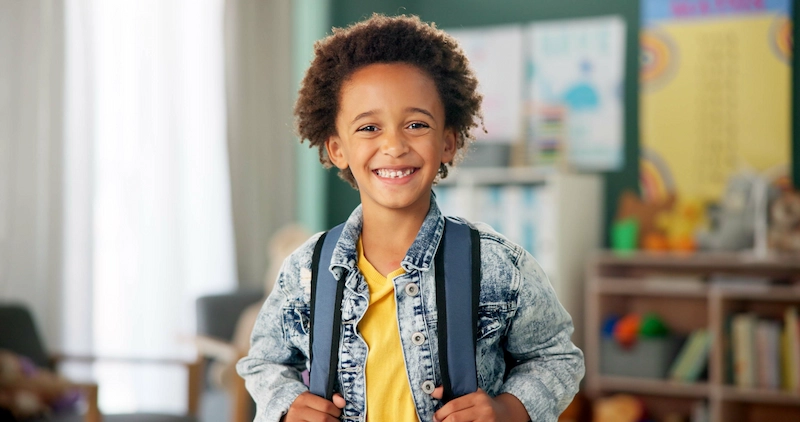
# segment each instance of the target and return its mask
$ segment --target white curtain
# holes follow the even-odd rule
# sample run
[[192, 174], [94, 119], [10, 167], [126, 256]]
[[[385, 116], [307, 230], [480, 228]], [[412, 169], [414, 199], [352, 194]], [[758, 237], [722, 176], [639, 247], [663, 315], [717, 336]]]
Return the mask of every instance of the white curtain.
[[[223, 35], [224, 0], [65, 0], [66, 43], [64, 202], [65, 206], [64, 267], [65, 347], [71, 351], [89, 351], [102, 356], [190, 358], [195, 319], [194, 300], [198, 295], [234, 289], [237, 285], [226, 136]], [[179, 367], [135, 367], [105, 364], [97, 366], [95, 375], [101, 386], [101, 405], [105, 412], [149, 410], [179, 413], [185, 411], [185, 375]]]

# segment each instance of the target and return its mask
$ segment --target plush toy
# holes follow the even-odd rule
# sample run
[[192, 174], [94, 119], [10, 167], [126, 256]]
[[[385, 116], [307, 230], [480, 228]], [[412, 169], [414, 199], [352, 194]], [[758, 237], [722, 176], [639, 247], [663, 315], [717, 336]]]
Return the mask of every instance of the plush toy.
[[756, 203], [755, 199], [757, 184], [761, 182], [758, 175], [747, 172], [743, 172], [732, 175], [727, 184], [719, 210], [713, 218], [713, 230], [700, 231], [695, 238], [700, 249], [732, 251], [745, 249], [753, 247], [756, 216]]
[[[681, 200], [670, 210], [662, 212], [656, 217], [656, 225], [663, 235], [666, 249], [675, 251], [690, 252], [696, 250], [695, 233], [705, 219], [701, 203], [694, 200]], [[652, 242], [645, 246], [652, 247]], [[651, 237], [650, 242], [654, 241]]]
[[630, 191], [624, 191], [620, 197], [616, 217], [616, 221], [621, 221], [627, 219], [635, 219], [638, 223], [638, 245], [644, 245], [647, 238], [658, 231], [656, 220], [657, 215], [661, 213], [672, 209], [676, 199], [674, 193], [661, 200], [657, 201], [644, 201], [637, 195]]
[[800, 252], [800, 191], [784, 190], [777, 199], [775, 199], [770, 208], [770, 221], [768, 239], [770, 248], [780, 251], [787, 252]]
[[17, 420], [22, 420], [34, 417], [48, 416], [54, 413], [73, 408], [80, 398], [80, 391], [66, 380], [50, 371], [38, 368], [28, 359], [17, 355], [9, 351], [0, 350], [0, 408], [5, 409]]

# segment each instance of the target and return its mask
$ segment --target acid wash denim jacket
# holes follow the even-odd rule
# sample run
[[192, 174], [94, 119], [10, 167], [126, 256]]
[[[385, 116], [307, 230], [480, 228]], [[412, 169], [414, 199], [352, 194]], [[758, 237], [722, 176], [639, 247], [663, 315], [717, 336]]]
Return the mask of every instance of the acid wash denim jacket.
[[[479, 305], [479, 330], [476, 354], [479, 387], [492, 397], [509, 392], [521, 401], [533, 421], [555, 421], [575, 395], [584, 373], [583, 353], [569, 340], [573, 329], [571, 318], [559, 302], [545, 274], [531, 255], [484, 224], [474, 224], [480, 233], [482, 278]], [[301, 380], [301, 371], [308, 368], [309, 342], [311, 260], [314, 247], [320, 234], [316, 234], [285, 260], [274, 289], [261, 309], [252, 334], [249, 354], [238, 362], [237, 367], [257, 405], [255, 422], [280, 421], [298, 395], [308, 390]], [[442, 384], [439, 368], [437, 337], [437, 316], [433, 259], [443, 232], [444, 220], [432, 196], [430, 209], [416, 238], [401, 264], [406, 273], [393, 279], [398, 321], [387, 321], [387, 329], [399, 328], [407, 377], [420, 421], [432, 421], [434, 412], [444, 404], [430, 396], [433, 387]], [[360, 205], [348, 219], [333, 254], [330, 270], [336, 274], [346, 273], [342, 310], [342, 333], [336, 389], [346, 401], [341, 421], [366, 421], [365, 370], [368, 348], [357, 328], [369, 304], [369, 290], [363, 275], [358, 271], [356, 246], [362, 228], [362, 213]], [[504, 381], [504, 348], [518, 362]], [[419, 332], [424, 336], [423, 344], [415, 345], [410, 339]], [[387, 397], [370, 397], [369, 400], [392, 400]], [[420, 289], [405, 289], [412, 282]]]

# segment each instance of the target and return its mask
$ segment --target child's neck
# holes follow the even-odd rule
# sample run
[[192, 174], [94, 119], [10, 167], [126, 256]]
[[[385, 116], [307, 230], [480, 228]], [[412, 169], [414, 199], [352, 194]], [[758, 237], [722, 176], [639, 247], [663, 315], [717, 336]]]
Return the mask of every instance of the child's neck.
[[426, 209], [410, 213], [406, 210], [375, 212], [365, 209], [363, 215], [363, 224], [361, 238], [364, 255], [373, 267], [384, 276], [398, 269], [408, 250], [416, 238], [428, 211], [427, 207]]

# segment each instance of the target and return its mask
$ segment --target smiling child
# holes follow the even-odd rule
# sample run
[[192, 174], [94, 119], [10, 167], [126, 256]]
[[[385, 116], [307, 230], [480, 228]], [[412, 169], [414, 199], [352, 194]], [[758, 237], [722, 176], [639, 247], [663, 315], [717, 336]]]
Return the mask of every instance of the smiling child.
[[559, 303], [545, 274], [531, 255], [484, 224], [455, 219], [478, 230], [480, 242], [480, 286], [475, 357], [479, 390], [445, 402], [442, 398], [437, 319], [435, 255], [447, 220], [439, 211], [431, 187], [462, 156], [481, 117], [477, 81], [463, 53], [452, 37], [415, 17], [388, 17], [376, 15], [317, 42], [314, 59], [303, 81], [295, 109], [300, 137], [319, 149], [322, 165], [338, 167], [341, 177], [358, 190], [362, 202], [345, 223], [330, 262], [324, 264], [344, 285], [341, 307], [342, 319], [334, 397], [330, 401], [310, 393], [300, 375], [309, 365], [312, 254], [321, 234], [315, 235], [285, 261], [273, 291], [262, 308], [252, 334], [250, 353], [236, 366], [257, 405], [256, 421], [529, 421], [555, 421], [574, 396], [584, 372], [582, 352], [569, 341], [573, 328], [570, 316]]

